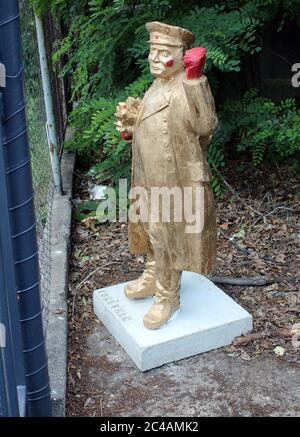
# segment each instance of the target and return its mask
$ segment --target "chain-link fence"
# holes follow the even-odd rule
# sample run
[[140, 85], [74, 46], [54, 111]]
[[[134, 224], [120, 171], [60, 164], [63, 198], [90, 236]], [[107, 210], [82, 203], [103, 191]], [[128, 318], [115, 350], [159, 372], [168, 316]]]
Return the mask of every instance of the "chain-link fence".
[[20, 6], [22, 41], [25, 66], [25, 91], [27, 103], [27, 111], [29, 140], [31, 155], [36, 217], [37, 223], [37, 233], [39, 249], [39, 255], [41, 275], [41, 295], [44, 311], [44, 318], [45, 330], [47, 326], [50, 291], [51, 269], [51, 212], [54, 189], [47, 135], [46, 128], [46, 117], [39, 58], [38, 45], [35, 26], [34, 14], [28, 0], [20, 0]]

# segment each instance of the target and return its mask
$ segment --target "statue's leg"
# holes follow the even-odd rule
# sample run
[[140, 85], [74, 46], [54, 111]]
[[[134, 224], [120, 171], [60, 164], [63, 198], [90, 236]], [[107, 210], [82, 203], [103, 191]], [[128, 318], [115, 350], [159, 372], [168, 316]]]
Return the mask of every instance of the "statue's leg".
[[148, 225], [147, 230], [151, 244], [153, 248], [155, 263], [156, 289], [154, 303], [144, 318], [144, 324], [147, 329], [158, 329], [168, 321], [180, 306], [180, 292], [181, 272], [173, 269], [172, 253], [173, 249], [169, 233], [174, 231], [169, 223], [152, 222], [150, 221]]
[[164, 325], [180, 307], [180, 294], [181, 272], [175, 270], [164, 264], [164, 269], [161, 271], [157, 271], [157, 280], [156, 284], [157, 290], [154, 302], [152, 306], [144, 318], [144, 324], [147, 329], [157, 329]]
[[147, 255], [146, 267], [142, 275], [137, 279], [129, 282], [126, 286], [124, 290], [127, 297], [131, 299], [140, 299], [154, 296], [157, 290], [156, 284], [155, 265], [155, 261], [153, 252], [149, 252]]

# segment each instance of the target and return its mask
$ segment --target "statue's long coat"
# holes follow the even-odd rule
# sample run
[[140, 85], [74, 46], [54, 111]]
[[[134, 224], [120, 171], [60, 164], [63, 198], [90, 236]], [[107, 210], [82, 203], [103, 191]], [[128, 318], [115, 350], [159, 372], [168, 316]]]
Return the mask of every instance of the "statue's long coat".
[[216, 223], [213, 193], [210, 185], [211, 175], [206, 158], [206, 149], [217, 123], [214, 101], [206, 76], [193, 80], [187, 80], [183, 70], [172, 81], [163, 81], [157, 78], [145, 95], [134, 127], [133, 144], [133, 158], [132, 187], [139, 186], [149, 188], [153, 186], [158, 187], [167, 186], [191, 187], [194, 193], [197, 186], [203, 187], [204, 202], [196, 214], [201, 214], [204, 221], [201, 232], [193, 233], [186, 232], [188, 223], [157, 223], [150, 227], [152, 235], [151, 244], [149, 237], [149, 224], [129, 222], [129, 245], [131, 253], [146, 253], [152, 248], [159, 258], [162, 253], [168, 252], [171, 266], [167, 266], [181, 271], [185, 270], [197, 272], [205, 275], [213, 271], [216, 255]]

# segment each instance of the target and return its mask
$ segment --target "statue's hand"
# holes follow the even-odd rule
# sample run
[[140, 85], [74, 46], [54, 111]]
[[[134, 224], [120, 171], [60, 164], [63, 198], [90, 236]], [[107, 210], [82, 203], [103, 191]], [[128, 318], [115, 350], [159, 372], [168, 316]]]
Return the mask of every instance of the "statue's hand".
[[201, 77], [202, 75], [206, 57], [206, 49], [203, 47], [199, 47], [197, 48], [193, 48], [189, 50], [187, 50], [183, 59], [186, 70], [186, 77], [188, 80], [197, 79]]
[[133, 136], [133, 128], [132, 126], [125, 123], [119, 119], [117, 119], [116, 123], [115, 121], [116, 128], [120, 133], [123, 139], [130, 140]]
[[117, 106], [117, 112], [115, 113], [116, 121], [116, 126], [117, 130], [121, 133], [122, 139], [127, 141], [131, 141], [133, 134], [133, 129], [138, 113], [141, 104], [141, 100], [130, 97], [124, 102], [120, 102]]

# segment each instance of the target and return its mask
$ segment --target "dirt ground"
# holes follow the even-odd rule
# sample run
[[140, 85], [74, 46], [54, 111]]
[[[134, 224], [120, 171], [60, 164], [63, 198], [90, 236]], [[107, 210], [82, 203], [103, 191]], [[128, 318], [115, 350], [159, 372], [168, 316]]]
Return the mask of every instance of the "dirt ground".
[[125, 224], [115, 223], [99, 225], [93, 217], [82, 219], [76, 213], [89, 198], [88, 189], [96, 182], [92, 177], [78, 172], [74, 198], [74, 215], [69, 290], [69, 346], [67, 415], [72, 416], [205, 416], [300, 416], [300, 394], [297, 388], [300, 384], [300, 349], [298, 341], [300, 316], [300, 228], [299, 224], [300, 202], [300, 176], [291, 177], [288, 173], [289, 169], [262, 169], [254, 171], [252, 167], [234, 161], [224, 178], [236, 192], [229, 191], [222, 199], [217, 199], [218, 243], [217, 265], [213, 276], [234, 278], [263, 276], [267, 283], [259, 286], [219, 285], [223, 290], [253, 315], [254, 329], [252, 334], [236, 339], [233, 345], [161, 367], [141, 374], [124, 352], [94, 315], [92, 305], [92, 294], [95, 289], [134, 279], [142, 272], [144, 260], [141, 256], [133, 257], [129, 254], [127, 244], [127, 228]]

